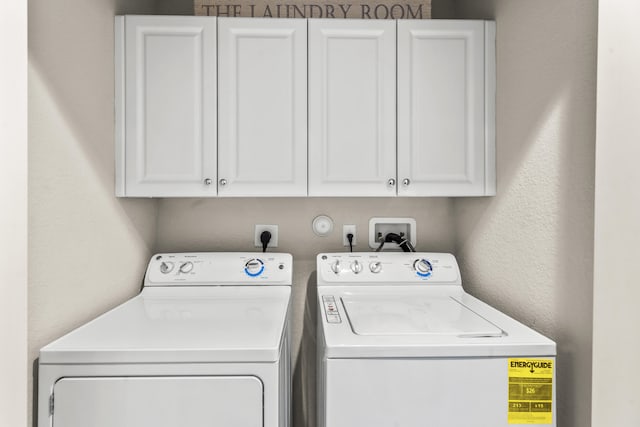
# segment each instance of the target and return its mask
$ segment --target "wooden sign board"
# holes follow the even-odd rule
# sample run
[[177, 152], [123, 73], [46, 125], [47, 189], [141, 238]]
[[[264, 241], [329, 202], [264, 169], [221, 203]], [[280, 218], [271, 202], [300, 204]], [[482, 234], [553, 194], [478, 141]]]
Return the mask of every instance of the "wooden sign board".
[[373, 19], [431, 19], [431, 0], [374, 0], [354, 2], [350, 0], [339, 2], [334, 2], [295, 0], [288, 1], [278, 0], [194, 0], [194, 15], [203, 16], [235, 17], [300, 18]]

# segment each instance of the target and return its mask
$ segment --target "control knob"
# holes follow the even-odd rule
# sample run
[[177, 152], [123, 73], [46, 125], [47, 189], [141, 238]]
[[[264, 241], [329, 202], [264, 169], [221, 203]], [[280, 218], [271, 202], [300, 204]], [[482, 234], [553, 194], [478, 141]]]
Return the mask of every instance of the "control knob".
[[194, 266], [192, 262], [191, 261], [187, 261], [187, 262], [182, 263], [179, 268], [180, 273], [188, 273], [192, 271]]
[[362, 270], [362, 265], [360, 261], [356, 260], [355, 260], [351, 263], [350, 267], [353, 273], [355, 274], [359, 274]]
[[330, 267], [332, 271], [336, 274], [339, 274], [341, 270], [340, 260], [337, 260], [333, 262]]
[[430, 275], [433, 269], [432, 265], [428, 260], [424, 259], [418, 259], [414, 261], [413, 267], [416, 272], [419, 276], [426, 277]]
[[170, 273], [173, 270], [174, 266], [174, 262], [164, 261], [160, 264], [160, 269], [161, 273], [166, 274]]
[[245, 263], [245, 272], [250, 276], [254, 277], [260, 275], [264, 270], [264, 264], [262, 260], [255, 258], [256, 259], [251, 259]]
[[382, 269], [382, 263], [379, 261], [374, 261], [369, 264], [369, 268], [371, 272], [375, 274], [380, 273], [380, 272]]

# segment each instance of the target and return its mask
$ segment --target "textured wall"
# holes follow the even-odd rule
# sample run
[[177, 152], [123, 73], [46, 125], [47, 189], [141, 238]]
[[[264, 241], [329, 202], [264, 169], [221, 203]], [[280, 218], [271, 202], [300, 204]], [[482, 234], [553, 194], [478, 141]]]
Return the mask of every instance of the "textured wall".
[[462, 272], [468, 290], [528, 325], [556, 340], [558, 344], [557, 387], [558, 427], [586, 427], [590, 426], [593, 253], [593, 214], [595, 121], [596, 32], [597, 4], [595, 0], [528, 1], [524, 0], [456, 1], [456, 13], [462, 18], [495, 18], [497, 22], [497, 197], [482, 199], [461, 199], [454, 202], [456, 225], [456, 251], [462, 263]]
[[635, 367], [640, 359], [640, 311], [637, 306], [640, 295], [638, 275], [638, 237], [640, 233], [640, 192], [636, 189], [640, 179], [638, 160], [640, 156], [640, 88], [638, 77], [640, 73], [640, 32], [636, 18], [640, 13], [640, 5], [633, 0], [614, 2], [601, 2], [599, 7], [598, 66], [598, 101], [596, 167], [594, 282], [593, 427], [633, 427], [639, 425], [640, 394], [638, 388], [640, 373]]
[[113, 15], [122, 11], [148, 10], [149, 2], [137, 1], [121, 6], [113, 0], [60, 0], [56, 1], [32, 0], [29, 4], [29, 305], [29, 362], [33, 362], [41, 346], [135, 294], [155, 239], [156, 201], [142, 200], [122, 200], [114, 198]]

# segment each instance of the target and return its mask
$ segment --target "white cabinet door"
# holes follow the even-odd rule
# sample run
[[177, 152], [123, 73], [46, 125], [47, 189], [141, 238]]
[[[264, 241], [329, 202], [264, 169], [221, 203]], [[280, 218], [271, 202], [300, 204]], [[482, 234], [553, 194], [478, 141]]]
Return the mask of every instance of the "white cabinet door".
[[309, 20], [309, 196], [383, 196], [396, 195], [396, 22], [392, 20]]
[[122, 196], [215, 196], [216, 162], [216, 19], [199, 17], [127, 16], [116, 18], [116, 71], [117, 173], [116, 194]]
[[219, 103], [218, 192], [219, 196], [305, 196], [307, 192], [307, 27], [305, 19], [264, 19], [218, 18]]
[[495, 94], [494, 24], [482, 21], [406, 20], [398, 23], [398, 196], [478, 196], [495, 194], [495, 171], [494, 112]]
[[252, 376], [222, 377], [208, 376], [192, 377], [107, 377], [63, 378], [56, 382], [53, 391], [53, 427], [169, 427], [182, 426], [197, 427], [222, 426], [259, 427], [263, 426], [263, 388], [261, 380]]

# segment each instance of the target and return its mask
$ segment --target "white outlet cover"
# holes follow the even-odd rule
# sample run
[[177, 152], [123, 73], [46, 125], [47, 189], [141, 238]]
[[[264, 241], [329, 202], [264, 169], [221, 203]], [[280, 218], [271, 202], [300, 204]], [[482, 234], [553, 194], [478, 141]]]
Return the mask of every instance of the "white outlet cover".
[[347, 234], [351, 233], [353, 234], [352, 245], [355, 247], [357, 244], [357, 230], [356, 225], [352, 224], [348, 225], [343, 225], [343, 234], [342, 232], [343, 240], [343, 246], [348, 247], [349, 247], [349, 243], [347, 238]]
[[254, 234], [254, 246], [257, 247], [262, 248], [262, 244], [260, 240], [260, 236], [263, 231], [268, 231], [272, 234], [271, 239], [268, 244], [268, 248], [274, 248], [278, 247], [278, 225], [272, 225], [256, 224]]

